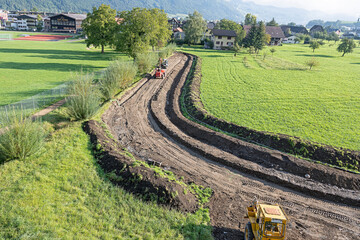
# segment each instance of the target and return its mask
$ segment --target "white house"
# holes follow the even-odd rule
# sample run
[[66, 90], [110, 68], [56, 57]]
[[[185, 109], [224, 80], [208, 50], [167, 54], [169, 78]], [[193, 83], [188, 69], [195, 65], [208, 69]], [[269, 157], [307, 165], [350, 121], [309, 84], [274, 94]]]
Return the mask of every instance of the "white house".
[[236, 35], [235, 31], [219, 29], [213, 29], [212, 32], [211, 40], [212, 40], [214, 44], [214, 48], [212, 49], [224, 49], [231, 48], [234, 46]]
[[295, 40], [298, 40], [296, 38], [298, 37], [294, 36], [291, 36], [287, 38], [283, 38], [285, 39], [281, 42], [283, 43], [294, 44], [296, 44], [300, 42]]

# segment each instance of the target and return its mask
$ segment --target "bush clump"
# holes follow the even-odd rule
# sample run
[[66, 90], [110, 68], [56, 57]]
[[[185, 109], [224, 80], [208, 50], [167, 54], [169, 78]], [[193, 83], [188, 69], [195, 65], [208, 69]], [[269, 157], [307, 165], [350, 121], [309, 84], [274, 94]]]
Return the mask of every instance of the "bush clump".
[[23, 160], [26, 158], [31, 156], [39, 151], [43, 147], [47, 133], [47, 132], [43, 126], [42, 122], [25, 117], [22, 111], [17, 111], [14, 109], [5, 113], [1, 114], [0, 122], [1, 122], [0, 129], [1, 127], [0, 138], [0, 163], [15, 159]]
[[164, 59], [165, 58], [169, 57], [170, 56], [175, 52], [177, 47], [175, 43], [172, 43], [168, 45], [159, 52], [159, 57]]
[[150, 53], [140, 53], [136, 55], [135, 62], [138, 68], [140, 74], [143, 74], [148, 72], [158, 63], [158, 59], [159, 57], [157, 53], [153, 52], [148, 52]]
[[105, 101], [111, 99], [115, 95], [121, 90], [129, 86], [133, 81], [137, 73], [137, 67], [134, 63], [128, 62], [124, 62], [117, 60], [112, 62], [106, 70], [105, 70], [103, 78], [99, 82], [100, 90]]
[[69, 84], [68, 88], [68, 92], [69, 96], [66, 98], [67, 102], [67, 115], [71, 118], [76, 120], [80, 120], [87, 119], [94, 115], [100, 107], [99, 105], [100, 101], [100, 96], [98, 88], [93, 84], [93, 74], [83, 74], [79, 73], [75, 78], [73, 82]]

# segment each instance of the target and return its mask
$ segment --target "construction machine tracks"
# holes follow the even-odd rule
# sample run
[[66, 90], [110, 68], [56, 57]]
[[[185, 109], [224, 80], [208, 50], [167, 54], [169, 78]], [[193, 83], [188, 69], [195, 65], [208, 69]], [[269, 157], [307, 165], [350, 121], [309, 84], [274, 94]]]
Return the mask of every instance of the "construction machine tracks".
[[[160, 162], [179, 177], [184, 177], [185, 181], [196, 183], [213, 189], [214, 193], [209, 204], [211, 223], [214, 228], [214, 238], [219, 239], [241, 239], [247, 221], [243, 218], [246, 207], [255, 196], [261, 201], [282, 204], [290, 219], [287, 234], [287, 239], [358, 239], [360, 232], [360, 211], [359, 207], [336, 203], [320, 198], [313, 197], [311, 192], [300, 193], [279, 184], [259, 178], [208, 158], [209, 154], [216, 154], [233, 159], [237, 158], [209, 144], [206, 148], [206, 155], [194, 150], [203, 143], [188, 135], [172, 122], [172, 117], [169, 112], [170, 96], [178, 101], [181, 91], [181, 87], [190, 71], [193, 57], [178, 53], [169, 58], [169, 66], [165, 79], [144, 79], [139, 82], [138, 86], [129, 91], [124, 97], [115, 102], [103, 116], [103, 119], [119, 142], [135, 155], [145, 161], [151, 159]], [[178, 141], [181, 137], [185, 141]], [[158, 125], [160, 120], [163, 126]], [[358, 190], [353, 194], [359, 194]]]

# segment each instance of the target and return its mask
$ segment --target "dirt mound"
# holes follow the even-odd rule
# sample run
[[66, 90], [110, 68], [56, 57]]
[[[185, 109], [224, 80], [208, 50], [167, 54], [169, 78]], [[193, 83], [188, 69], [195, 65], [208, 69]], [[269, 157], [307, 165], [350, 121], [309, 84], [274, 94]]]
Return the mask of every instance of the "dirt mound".
[[197, 210], [197, 202], [196, 197], [183, 186], [175, 182], [171, 181], [167, 178], [158, 176], [154, 170], [148, 167], [143, 166], [140, 162], [136, 162], [121, 151], [122, 148], [119, 143], [109, 137], [98, 122], [92, 120], [83, 124], [83, 130], [89, 135], [95, 155], [98, 160], [99, 164], [112, 182], [121, 186], [126, 190], [135, 194], [146, 200], [155, 200], [160, 203], [185, 212], [193, 212]]

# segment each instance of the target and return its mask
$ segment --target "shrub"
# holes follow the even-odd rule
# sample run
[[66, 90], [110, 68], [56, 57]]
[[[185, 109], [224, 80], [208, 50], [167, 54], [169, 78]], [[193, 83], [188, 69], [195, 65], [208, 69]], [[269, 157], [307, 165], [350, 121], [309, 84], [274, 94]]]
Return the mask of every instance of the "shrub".
[[320, 64], [316, 59], [312, 58], [312, 59], [305, 62], [306, 65], [309, 66], [310, 70], [314, 67], [316, 67], [320, 65]]
[[3, 128], [4, 129], [2, 134], [0, 134], [0, 162], [3, 162], [15, 159], [23, 160], [28, 157], [36, 153], [43, 147], [47, 132], [40, 121], [37, 120], [33, 121], [29, 118], [25, 117], [22, 111], [17, 111], [16, 112], [14, 108], [12, 111], [8, 111], [8, 114], [2, 114], [0, 121]]
[[136, 55], [135, 62], [137, 66], [140, 73], [142, 74], [146, 73], [152, 69], [158, 62], [158, 54], [154, 52], [151, 52], [147, 53], [141, 53]]
[[176, 51], [176, 47], [177, 47], [175, 43], [172, 43], [168, 45], [159, 52], [159, 57], [162, 58], [166, 58], [170, 56]]
[[97, 88], [93, 83], [93, 74], [78, 74], [75, 78], [73, 82], [68, 86], [68, 91], [69, 97], [67, 97], [67, 109], [66, 114], [71, 118], [77, 120], [87, 119], [95, 114], [99, 108], [100, 96], [99, 92]]
[[112, 62], [106, 70], [105, 70], [103, 78], [99, 80], [99, 85], [102, 96], [104, 100], [109, 100], [121, 90], [119, 89], [123, 89], [127, 87], [131, 84], [137, 73], [137, 66], [133, 63], [116, 60]]

